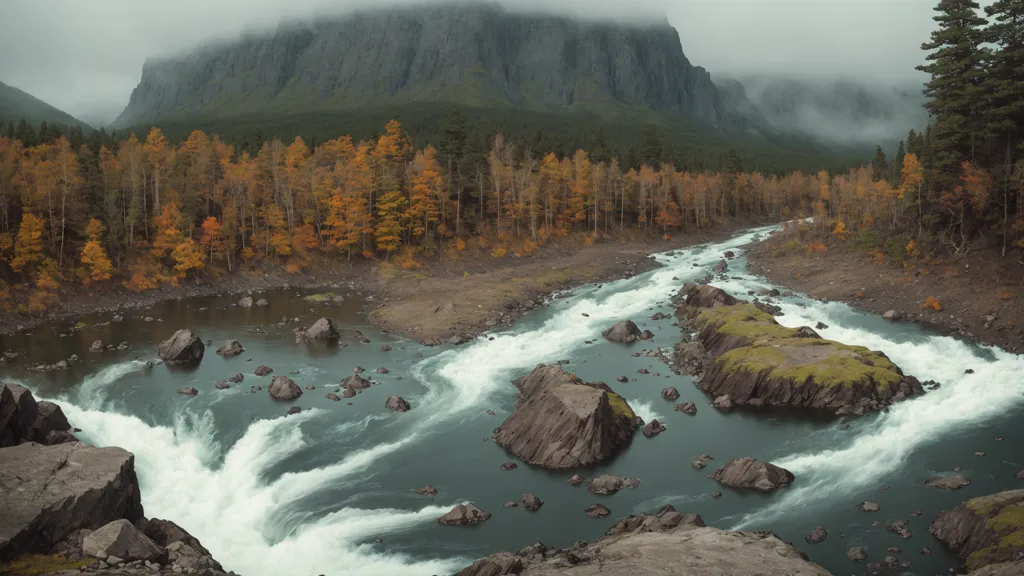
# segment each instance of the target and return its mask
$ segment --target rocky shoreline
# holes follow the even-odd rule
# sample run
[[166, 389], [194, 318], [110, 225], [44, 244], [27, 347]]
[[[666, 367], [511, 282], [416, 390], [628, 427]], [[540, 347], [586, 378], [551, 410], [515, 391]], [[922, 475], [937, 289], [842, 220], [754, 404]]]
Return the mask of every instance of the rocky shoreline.
[[56, 574], [70, 576], [81, 574], [114, 574], [132, 576], [157, 573], [229, 576], [201, 543], [184, 529], [168, 520], [145, 518], [133, 455], [118, 447], [97, 448], [78, 442], [72, 427], [57, 404], [35, 400], [30, 391], [20, 386], [0, 384], [0, 511], [0, 574]]

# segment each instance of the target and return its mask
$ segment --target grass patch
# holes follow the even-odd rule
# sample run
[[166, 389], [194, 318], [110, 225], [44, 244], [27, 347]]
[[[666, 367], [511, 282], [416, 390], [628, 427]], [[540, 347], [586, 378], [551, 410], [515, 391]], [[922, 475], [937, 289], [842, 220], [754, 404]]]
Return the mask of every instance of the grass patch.
[[70, 560], [63, 556], [59, 555], [48, 556], [44, 555], [28, 555], [6, 564], [0, 564], [0, 574], [15, 576], [21, 576], [42, 575], [60, 571], [81, 569], [96, 562], [96, 560], [91, 558], [76, 560]]
[[[993, 531], [999, 539], [995, 545], [973, 552], [967, 559], [967, 566], [971, 571], [991, 563], [1007, 561], [1018, 551], [1024, 548], [1024, 502], [1012, 502], [1002, 507], [996, 515], [986, 520], [986, 527]], [[983, 497], [970, 500], [966, 504], [970, 510], [977, 514], [987, 516], [993, 512], [1000, 502], [998, 498], [988, 497]], [[998, 557], [990, 558], [997, 553]]]
[[608, 393], [609, 402], [614, 416], [621, 419], [631, 421], [635, 418], [635, 414], [624, 399], [616, 393]]
[[316, 303], [326, 303], [331, 302], [336, 295], [332, 292], [328, 292], [326, 293], [322, 293], [305, 296], [304, 299], [309, 302]]
[[725, 334], [746, 337], [752, 340], [762, 338], [791, 338], [797, 335], [797, 330], [779, 325], [771, 315], [759, 309], [751, 303], [743, 303], [730, 306], [724, 306], [704, 310], [699, 313], [696, 320], [698, 327], [716, 326], [718, 331]]

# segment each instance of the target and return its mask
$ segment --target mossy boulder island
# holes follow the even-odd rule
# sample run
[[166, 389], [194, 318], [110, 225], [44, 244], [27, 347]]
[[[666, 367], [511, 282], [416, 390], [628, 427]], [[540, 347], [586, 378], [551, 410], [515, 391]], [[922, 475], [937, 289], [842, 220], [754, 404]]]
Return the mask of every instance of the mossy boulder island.
[[972, 573], [996, 575], [1024, 574], [1024, 490], [1013, 490], [970, 499], [953, 509], [939, 513], [930, 526], [930, 532], [961, 558], [965, 560], [967, 569]]
[[555, 469], [571, 468], [596, 464], [608, 459], [630, 442], [636, 430], [642, 423], [627, 402], [604, 383], [588, 383], [556, 366], [538, 365], [530, 375], [514, 382], [522, 397], [512, 415], [495, 430], [494, 441], [515, 454], [527, 463]]
[[757, 407], [763, 406], [796, 407], [825, 410], [836, 415], [849, 414], [861, 415], [925, 392], [916, 377], [906, 375], [881, 352], [824, 339], [808, 327], [790, 328], [778, 324], [763, 304], [740, 301], [718, 288], [690, 283], [683, 287], [676, 314], [684, 327], [697, 332], [696, 340], [713, 359], [697, 386], [715, 398], [728, 395], [735, 405]]

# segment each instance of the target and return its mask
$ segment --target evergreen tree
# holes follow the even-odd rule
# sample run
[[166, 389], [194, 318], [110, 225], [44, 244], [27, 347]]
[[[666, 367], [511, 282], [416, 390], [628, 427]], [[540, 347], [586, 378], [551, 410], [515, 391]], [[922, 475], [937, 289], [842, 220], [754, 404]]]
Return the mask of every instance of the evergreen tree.
[[885, 152], [880, 145], [877, 145], [875, 155], [872, 161], [873, 177], [876, 180], [888, 179], [889, 174], [889, 166]]
[[1012, 165], [1017, 147], [1022, 145], [1021, 132], [1024, 128], [1024, 0], [998, 0], [984, 9], [992, 22], [986, 33], [986, 41], [995, 46], [990, 56], [988, 69], [983, 84], [983, 90], [988, 99], [985, 115], [986, 127], [995, 138], [995, 164]]
[[25, 147], [31, 147], [37, 145], [35, 131], [27, 122], [23, 116], [19, 121], [15, 133], [15, 138], [21, 141]]
[[457, 110], [448, 114], [444, 121], [438, 151], [441, 162], [445, 164], [449, 175], [458, 174], [458, 161], [461, 157], [466, 144], [466, 131], [462, 117]]
[[54, 140], [54, 138], [51, 138], [50, 127], [46, 121], [42, 121], [40, 124], [38, 134], [38, 139], [40, 143], [46, 143], [50, 142]]
[[656, 129], [652, 127], [647, 132], [643, 143], [639, 152], [639, 158], [641, 162], [653, 168], [659, 167], [662, 159], [662, 145], [657, 133]]
[[898, 145], [897, 151], [893, 160], [892, 169], [893, 177], [895, 178], [899, 176], [902, 172], [904, 160], [906, 154], [904, 141], [900, 141]]
[[12, 120], [8, 122], [6, 136], [10, 139], [14, 139], [15, 135], [15, 129], [13, 121]]
[[610, 161], [611, 157], [606, 141], [603, 129], [599, 128], [590, 143], [590, 157], [592, 161], [606, 163]]
[[924, 105], [935, 116], [935, 127], [931, 143], [934, 149], [934, 165], [940, 186], [949, 187], [956, 179], [961, 163], [974, 158], [975, 146], [981, 136], [982, 126], [979, 105], [982, 101], [983, 51], [981, 46], [985, 38], [981, 27], [987, 23], [978, 14], [979, 6], [975, 0], [941, 0], [935, 10], [940, 13], [933, 18], [940, 26], [931, 34], [931, 42], [922, 44], [922, 49], [931, 52], [927, 55], [928, 64], [916, 67], [932, 76], [925, 86], [924, 93], [932, 99]]

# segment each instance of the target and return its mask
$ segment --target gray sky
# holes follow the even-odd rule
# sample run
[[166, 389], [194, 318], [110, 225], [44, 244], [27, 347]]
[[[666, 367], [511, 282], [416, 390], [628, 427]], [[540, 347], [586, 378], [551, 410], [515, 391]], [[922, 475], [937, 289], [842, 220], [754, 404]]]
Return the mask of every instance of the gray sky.
[[[236, 36], [243, 30], [272, 26], [285, 18], [303, 18], [326, 11], [347, 10], [368, 4], [363, 0], [1, 0], [0, 5], [0, 79], [88, 122], [110, 121], [122, 110], [140, 77], [142, 64], [147, 57], [185, 51], [206, 40]], [[680, 34], [683, 48], [690, 61], [716, 74], [738, 75], [764, 73], [833, 78], [841, 76], [891, 83], [910, 83], [923, 79], [912, 67], [924, 60], [919, 47], [933, 29], [932, 8], [937, 0], [632, 0], [507, 0], [505, 4], [622, 19], [664, 14]], [[377, 0], [373, 6], [402, 0]]]

